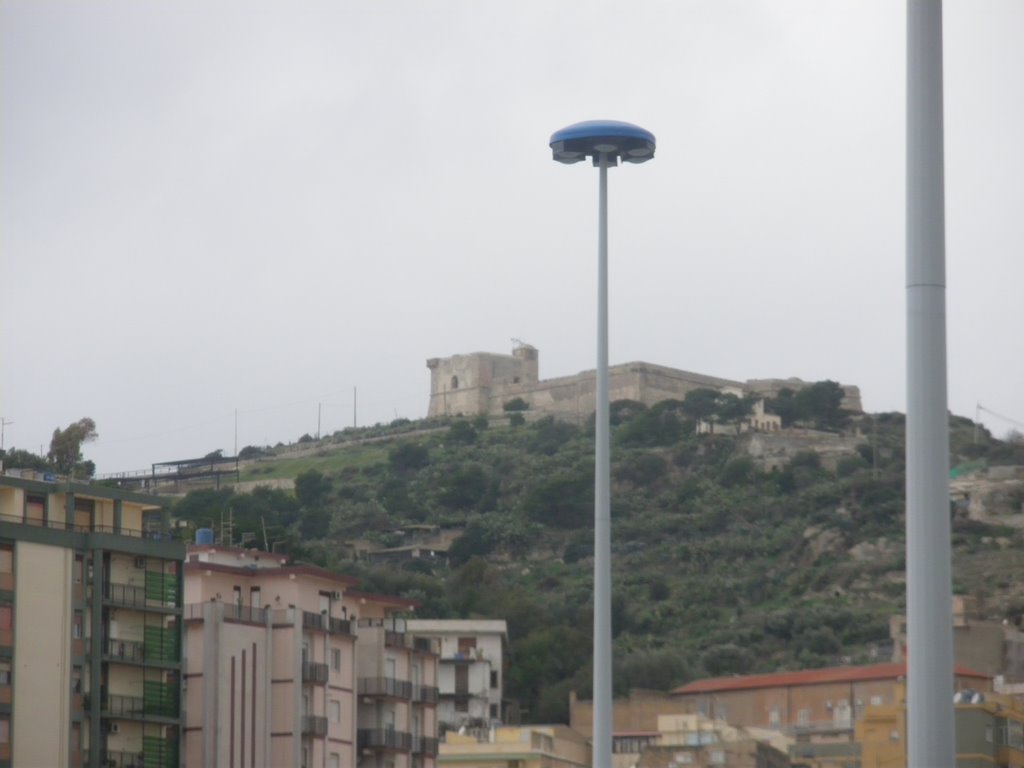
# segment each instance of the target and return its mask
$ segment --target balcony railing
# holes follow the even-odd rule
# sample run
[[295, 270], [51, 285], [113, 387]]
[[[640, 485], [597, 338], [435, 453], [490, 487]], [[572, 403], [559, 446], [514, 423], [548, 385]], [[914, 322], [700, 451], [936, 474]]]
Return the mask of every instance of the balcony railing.
[[329, 618], [328, 630], [332, 633], [345, 634], [353, 635], [352, 625], [351, 621], [344, 619], [332, 618]]
[[301, 722], [301, 731], [303, 735], [308, 735], [317, 738], [321, 738], [326, 736], [328, 728], [327, 718], [322, 716], [308, 715], [303, 715]]
[[402, 751], [409, 751], [412, 747], [412, 734], [388, 728], [382, 729], [359, 729], [357, 735], [357, 744], [359, 749], [388, 749]]
[[[72, 530], [78, 532], [106, 533], [137, 538], [143, 538], [155, 540], [178, 540], [181, 532], [169, 529], [155, 528], [138, 529], [93, 523], [70, 522], [51, 518], [45, 522], [45, 527], [60, 530]], [[12, 515], [2, 514], [0, 518], [0, 522], [25, 524], [40, 527], [44, 526], [43, 519], [36, 519], [22, 515]]]
[[130, 585], [114, 583], [109, 583], [104, 586], [104, 598], [112, 603], [119, 605], [131, 607], [145, 607], [147, 602], [146, 595], [146, 589], [141, 586]]
[[103, 643], [103, 656], [112, 659], [135, 663], [142, 663], [145, 659], [145, 655], [144, 644], [137, 641], [114, 639], [106, 639]]
[[223, 621], [259, 624], [264, 625], [270, 612], [266, 609], [253, 606], [238, 605], [234, 603], [222, 602], [214, 602], [212, 603], [192, 603], [186, 606], [185, 615], [185, 620], [192, 620], [203, 619], [205, 606], [211, 604], [223, 606]]
[[413, 649], [420, 652], [431, 653], [437, 653], [439, 641], [425, 637], [415, 637], [413, 640]]
[[148, 698], [122, 695], [118, 694], [108, 694], [101, 707], [103, 714], [112, 718], [143, 719], [153, 717], [172, 719], [177, 719], [178, 715], [177, 704], [177, 696], [171, 691], [166, 692], [158, 691], [156, 699], [152, 694]]
[[323, 684], [327, 683], [329, 673], [327, 664], [314, 662], [304, 661], [302, 664], [302, 682], [306, 683]]
[[418, 737], [413, 737], [411, 748], [413, 753], [433, 757], [438, 754], [438, 740], [431, 737], [422, 736]]
[[143, 753], [139, 752], [111, 751], [105, 751], [100, 753], [100, 765], [106, 768], [147, 768], [144, 761]]
[[417, 685], [413, 686], [412, 698], [414, 702], [428, 704], [435, 704], [438, 702], [439, 690], [436, 686]]
[[404, 699], [410, 699], [412, 695], [412, 682], [388, 677], [375, 677], [373, 678], [359, 678], [358, 683], [358, 694], [366, 696], [375, 696]]
[[324, 614], [306, 611], [303, 611], [303, 628], [309, 629], [328, 630], [327, 616]]
[[388, 630], [385, 630], [384, 637], [384, 646], [392, 648], [406, 648], [405, 638], [405, 634]]

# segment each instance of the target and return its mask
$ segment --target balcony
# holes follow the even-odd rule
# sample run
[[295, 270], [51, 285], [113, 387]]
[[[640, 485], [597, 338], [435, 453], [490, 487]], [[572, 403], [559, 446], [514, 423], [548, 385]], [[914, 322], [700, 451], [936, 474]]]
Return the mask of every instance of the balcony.
[[145, 587], [124, 584], [112, 583], [107, 583], [104, 588], [104, 600], [113, 604], [126, 607], [145, 607], [147, 600]]
[[412, 698], [412, 682], [386, 677], [376, 677], [374, 678], [359, 678], [358, 683], [358, 694], [364, 696], [373, 696], [386, 698], [407, 699]]
[[385, 630], [384, 635], [384, 643], [385, 647], [402, 649], [406, 648], [406, 637], [404, 633], [396, 632], [389, 630]]
[[106, 768], [147, 768], [143, 757], [143, 753], [139, 752], [111, 751], [105, 751], [100, 753], [100, 764]]
[[174, 691], [165, 686], [161, 689], [155, 688], [160, 685], [155, 683], [145, 692], [149, 695], [143, 697], [139, 697], [116, 694], [109, 694], [103, 701], [101, 708], [103, 716], [114, 718], [140, 720], [159, 719], [163, 721], [178, 719], [177, 697]]
[[412, 700], [416, 703], [431, 705], [437, 705], [439, 694], [439, 689], [435, 686], [417, 685], [413, 687]]
[[351, 621], [345, 619], [329, 618], [328, 623], [328, 631], [334, 634], [345, 634], [352, 635], [353, 633]]
[[303, 629], [310, 629], [327, 631], [328, 627], [328, 623], [326, 614], [317, 613], [306, 611], [302, 611], [303, 623]]
[[413, 648], [416, 652], [440, 655], [440, 640], [426, 637], [415, 637], [413, 640]]
[[327, 664], [307, 661], [302, 661], [302, 683], [327, 684], [329, 672]]
[[380, 729], [359, 729], [357, 735], [357, 745], [359, 749], [381, 749], [401, 751], [411, 751], [413, 740], [411, 734], [389, 728]]
[[308, 715], [303, 715], [301, 721], [301, 732], [303, 736], [310, 736], [316, 738], [322, 738], [327, 735], [328, 727], [327, 718], [322, 716]]
[[191, 603], [185, 607], [185, 620], [203, 620], [205, 616], [205, 606], [210, 604], [222, 606], [222, 617], [225, 622], [231, 622], [264, 625], [270, 613], [267, 609], [251, 606], [247, 606], [224, 602], [214, 602], [210, 603]]
[[166, 581], [162, 578], [152, 580], [150, 576], [162, 577], [162, 574], [152, 574], [148, 571], [145, 586], [115, 583], [104, 584], [104, 601], [112, 605], [123, 607], [143, 609], [177, 609], [176, 599], [177, 577], [172, 575]]
[[411, 750], [414, 754], [423, 755], [431, 757], [436, 757], [438, 753], [438, 740], [431, 737], [422, 736], [418, 737], [413, 737]]
[[145, 660], [145, 648], [143, 643], [137, 641], [114, 639], [107, 639], [103, 641], [102, 654], [105, 660], [112, 660], [142, 664]]

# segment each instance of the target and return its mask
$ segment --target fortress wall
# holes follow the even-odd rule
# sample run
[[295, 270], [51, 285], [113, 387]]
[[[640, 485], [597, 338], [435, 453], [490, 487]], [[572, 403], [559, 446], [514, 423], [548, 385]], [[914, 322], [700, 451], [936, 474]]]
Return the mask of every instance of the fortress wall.
[[[744, 385], [744, 389], [765, 398], [774, 398], [782, 388], [789, 388], [795, 391], [807, 387], [810, 383], [794, 377], [787, 379], [756, 379], [748, 380]], [[844, 391], [844, 397], [841, 403], [841, 408], [858, 413], [863, 412], [860, 390], [856, 385], [841, 385]]]
[[[427, 360], [431, 373], [431, 391], [428, 416], [488, 414], [501, 417], [504, 404], [518, 396], [527, 402], [533, 416], [552, 415], [558, 418], [580, 422], [586, 420], [595, 409], [595, 372], [591, 370], [568, 376], [538, 381], [538, 354], [535, 348], [525, 345], [516, 349], [512, 356], [481, 352]], [[639, 401], [649, 406], [667, 399], [683, 399], [688, 392], [700, 388], [723, 390], [739, 390], [766, 398], [774, 397], [783, 386], [796, 390], [809, 385], [800, 379], [755, 379], [742, 382], [641, 362], [632, 362], [609, 367], [610, 400], [614, 401], [626, 399]], [[854, 412], [862, 412], [859, 387], [842, 384], [844, 391], [843, 407]]]

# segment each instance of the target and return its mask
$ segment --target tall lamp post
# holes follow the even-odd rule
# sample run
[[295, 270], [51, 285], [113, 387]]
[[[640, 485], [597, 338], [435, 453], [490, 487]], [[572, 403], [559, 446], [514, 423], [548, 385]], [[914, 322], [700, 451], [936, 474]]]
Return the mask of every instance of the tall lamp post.
[[593, 668], [593, 719], [592, 736], [594, 768], [611, 768], [612, 744], [612, 664], [610, 516], [610, 444], [608, 354], [607, 202], [607, 170], [620, 162], [640, 163], [654, 158], [655, 138], [649, 131], [632, 124], [615, 121], [587, 121], [568, 126], [554, 133], [549, 142], [555, 161], [570, 164], [590, 158], [599, 169], [598, 286], [598, 318], [596, 384], [595, 513]]
[[907, 0], [906, 245], [907, 335], [906, 499], [908, 671], [907, 698], [908, 765], [951, 768], [955, 762], [953, 685], [952, 590], [951, 543], [948, 476], [949, 454], [946, 354], [942, 6], [941, 0]]

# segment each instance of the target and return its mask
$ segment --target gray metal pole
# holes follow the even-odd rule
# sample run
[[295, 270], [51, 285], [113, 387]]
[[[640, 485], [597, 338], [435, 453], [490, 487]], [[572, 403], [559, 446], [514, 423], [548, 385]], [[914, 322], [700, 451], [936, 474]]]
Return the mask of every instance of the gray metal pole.
[[607, 236], [607, 157], [603, 152], [600, 156], [599, 215], [598, 313], [595, 427], [595, 518], [593, 664], [593, 768], [611, 768], [612, 742], [612, 663], [610, 519], [610, 438], [608, 348], [608, 259]]
[[907, 305], [906, 538], [908, 657], [907, 713], [908, 737], [908, 765], [949, 768], [955, 765], [950, 514], [948, 481], [949, 461], [945, 302], [942, 0], [907, 0], [907, 112], [906, 229]]

